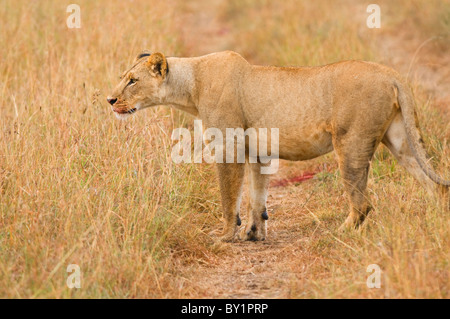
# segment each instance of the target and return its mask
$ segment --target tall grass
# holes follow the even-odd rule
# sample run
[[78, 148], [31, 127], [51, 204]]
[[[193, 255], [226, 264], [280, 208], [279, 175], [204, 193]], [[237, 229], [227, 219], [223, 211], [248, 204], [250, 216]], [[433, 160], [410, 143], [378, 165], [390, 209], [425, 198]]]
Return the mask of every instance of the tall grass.
[[[211, 169], [190, 165], [174, 165], [170, 159], [171, 145], [170, 134], [174, 125], [186, 125], [184, 118], [163, 108], [152, 109], [127, 122], [117, 120], [104, 100], [120, 74], [141, 49], [164, 50], [168, 55], [180, 54], [181, 47], [174, 24], [174, 6], [165, 3], [116, 1], [112, 4], [106, 1], [80, 1], [82, 29], [68, 29], [66, 23], [68, 1], [4, 1], [0, 7], [0, 18], [3, 22], [0, 31], [1, 78], [0, 89], [0, 297], [163, 297], [167, 295], [165, 278], [170, 273], [170, 256], [174, 254], [193, 255], [202, 254], [201, 221], [191, 212], [216, 211], [216, 187], [209, 184], [213, 177]], [[66, 285], [68, 264], [77, 264], [81, 267], [83, 289], [68, 289]]]

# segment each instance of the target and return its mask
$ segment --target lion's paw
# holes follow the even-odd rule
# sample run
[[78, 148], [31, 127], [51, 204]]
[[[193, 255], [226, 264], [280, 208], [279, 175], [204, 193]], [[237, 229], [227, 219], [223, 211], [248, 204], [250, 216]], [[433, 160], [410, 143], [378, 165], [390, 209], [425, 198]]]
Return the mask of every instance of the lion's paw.
[[252, 226], [248, 226], [244, 229], [242, 231], [240, 235], [240, 239], [242, 240], [249, 241], [264, 241], [266, 237], [266, 229], [265, 224], [260, 225], [259, 227], [255, 224], [250, 225]]

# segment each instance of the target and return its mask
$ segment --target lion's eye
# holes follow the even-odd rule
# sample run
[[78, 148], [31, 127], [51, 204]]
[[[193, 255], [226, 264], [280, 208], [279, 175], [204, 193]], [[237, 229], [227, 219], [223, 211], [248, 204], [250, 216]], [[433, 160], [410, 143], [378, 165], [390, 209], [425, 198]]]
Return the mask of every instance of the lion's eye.
[[137, 80], [133, 78], [131, 78], [128, 83], [127, 86], [131, 85], [135, 83], [136, 83]]

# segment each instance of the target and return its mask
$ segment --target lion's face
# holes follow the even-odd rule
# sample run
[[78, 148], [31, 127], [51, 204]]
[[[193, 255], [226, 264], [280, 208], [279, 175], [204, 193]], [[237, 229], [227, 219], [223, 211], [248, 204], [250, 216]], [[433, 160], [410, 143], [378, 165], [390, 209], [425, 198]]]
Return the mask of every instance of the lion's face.
[[139, 110], [152, 106], [160, 104], [163, 97], [161, 88], [164, 84], [168, 70], [166, 58], [160, 53], [142, 53], [136, 59], [132, 67], [123, 73], [118, 84], [114, 89], [111, 95], [107, 97], [107, 101], [111, 104], [112, 108], [118, 118], [125, 118]]

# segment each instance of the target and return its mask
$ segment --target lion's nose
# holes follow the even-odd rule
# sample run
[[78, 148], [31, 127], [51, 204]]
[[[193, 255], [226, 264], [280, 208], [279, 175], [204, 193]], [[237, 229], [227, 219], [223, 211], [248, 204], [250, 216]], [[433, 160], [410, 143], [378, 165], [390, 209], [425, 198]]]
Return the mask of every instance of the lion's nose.
[[117, 98], [115, 98], [107, 97], [107, 101], [112, 105], [113, 105], [117, 102]]

